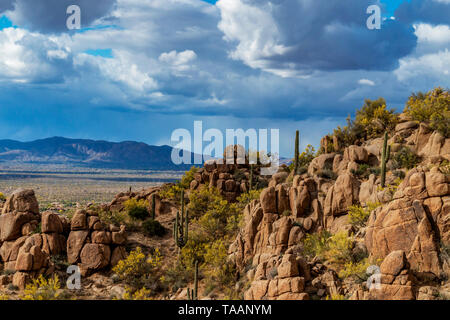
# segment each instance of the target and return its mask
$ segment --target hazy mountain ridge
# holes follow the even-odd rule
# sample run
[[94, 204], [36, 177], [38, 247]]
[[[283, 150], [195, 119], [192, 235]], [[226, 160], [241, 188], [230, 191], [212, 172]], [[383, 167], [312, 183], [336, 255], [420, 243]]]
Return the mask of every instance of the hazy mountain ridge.
[[46, 163], [62, 163], [99, 168], [138, 169], [185, 170], [191, 165], [175, 165], [171, 160], [172, 147], [166, 145], [162, 146], [151, 146], [141, 142], [130, 141], [118, 142], [112, 142], [100, 140], [76, 139], [72, 139], [60, 137], [51, 137], [53, 138], [42, 139], [29, 142], [23, 142], [12, 140], [0, 140], [0, 162]]

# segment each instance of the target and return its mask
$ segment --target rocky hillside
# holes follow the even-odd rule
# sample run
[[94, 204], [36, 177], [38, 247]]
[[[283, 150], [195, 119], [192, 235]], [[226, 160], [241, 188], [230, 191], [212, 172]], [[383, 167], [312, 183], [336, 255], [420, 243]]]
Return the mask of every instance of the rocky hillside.
[[[450, 141], [424, 123], [419, 123], [402, 114], [398, 123], [389, 135], [388, 144], [392, 153], [398, 155], [404, 146], [421, 158], [412, 169], [387, 170], [385, 187], [381, 187], [381, 179], [377, 174], [362, 172], [382, 165], [383, 138], [370, 139], [358, 145], [351, 145], [331, 153], [323, 153], [311, 162], [306, 173], [294, 176], [292, 182], [273, 179], [259, 197], [244, 209], [244, 226], [229, 249], [230, 258], [250, 282], [250, 288], [245, 291], [245, 299], [319, 299], [327, 296], [354, 299], [436, 299], [440, 297], [450, 298], [450, 284], [447, 279], [450, 274], [449, 248], [450, 240], [450, 177], [449, 173]], [[365, 282], [339, 276], [334, 264], [323, 257], [308, 257], [305, 253], [305, 239], [327, 231], [331, 234], [343, 234], [351, 236], [349, 261], [340, 270], [343, 275], [357, 264], [356, 255], [363, 253], [375, 263], [379, 262], [379, 276], [372, 279], [380, 279], [380, 288], [369, 286], [370, 290]], [[376, 204], [376, 208], [371, 212], [366, 223], [359, 227], [352, 223], [349, 209], [359, 206], [362, 210], [371, 204]], [[329, 137], [323, 139], [321, 149], [325, 151], [327, 147], [324, 142], [334, 140]], [[398, 158], [394, 156], [386, 163], [389, 169]], [[331, 171], [324, 176], [323, 170]]]
[[[310, 146], [301, 155], [296, 142], [294, 162], [289, 166], [281, 165], [278, 173], [269, 178], [260, 176], [261, 164], [249, 164], [246, 157], [243, 164], [206, 163], [203, 168], [191, 168], [179, 182], [135, 192], [129, 191], [118, 194], [110, 203], [80, 208], [69, 216], [50, 211], [40, 212], [33, 190], [19, 190], [8, 196], [0, 216], [0, 254], [3, 271], [0, 280], [2, 298], [145, 299], [241, 299], [316, 300], [334, 299], [371, 300], [450, 300], [450, 146], [448, 109], [450, 105], [448, 92], [437, 89], [425, 95], [411, 96], [404, 113], [398, 114], [386, 109], [384, 100], [368, 101], [357, 113], [355, 121], [323, 138], [317, 154]], [[68, 265], [78, 265], [82, 276], [82, 288], [71, 292], [39, 277], [66, 279]], [[224, 160], [229, 155], [236, 161], [243, 150], [238, 145], [225, 148]]]

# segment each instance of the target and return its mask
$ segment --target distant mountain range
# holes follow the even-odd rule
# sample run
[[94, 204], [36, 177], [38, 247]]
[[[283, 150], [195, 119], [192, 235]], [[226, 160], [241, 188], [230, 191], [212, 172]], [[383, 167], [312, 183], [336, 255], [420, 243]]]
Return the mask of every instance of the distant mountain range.
[[188, 170], [192, 165], [175, 165], [171, 160], [171, 153], [173, 148], [169, 146], [151, 146], [141, 142], [127, 141], [117, 143], [115, 142], [87, 140], [83, 139], [72, 139], [60, 137], [54, 137], [28, 142], [22, 142], [11, 140], [0, 140], [0, 166], [2, 162], [16, 162], [39, 164], [64, 164], [96, 168], [129, 169], [170, 170]]

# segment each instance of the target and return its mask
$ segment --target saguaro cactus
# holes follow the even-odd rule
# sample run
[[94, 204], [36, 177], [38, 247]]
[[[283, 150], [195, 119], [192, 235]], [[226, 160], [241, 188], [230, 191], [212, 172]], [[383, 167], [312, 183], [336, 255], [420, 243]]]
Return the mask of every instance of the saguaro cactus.
[[194, 284], [194, 289], [191, 289], [187, 288], [187, 296], [188, 300], [197, 300], [198, 298], [198, 261], [195, 261], [195, 265]]
[[295, 146], [294, 164], [294, 173], [295, 175], [298, 171], [299, 163], [299, 130], [296, 131]]
[[185, 212], [184, 203], [184, 190], [182, 190], [181, 193], [181, 200], [180, 198], [181, 204], [181, 212], [177, 212], [176, 219], [173, 232], [176, 245], [181, 249], [185, 246], [188, 240], [188, 224], [189, 222], [187, 209]]
[[152, 195], [152, 210], [151, 215], [152, 213], [152, 219], [155, 220], [156, 214], [156, 195], [154, 192]]
[[387, 144], [388, 137], [388, 133], [386, 131], [384, 135], [384, 140], [382, 153], [381, 166], [381, 187], [385, 188], [386, 168], [386, 163], [389, 161], [390, 157], [390, 145]]

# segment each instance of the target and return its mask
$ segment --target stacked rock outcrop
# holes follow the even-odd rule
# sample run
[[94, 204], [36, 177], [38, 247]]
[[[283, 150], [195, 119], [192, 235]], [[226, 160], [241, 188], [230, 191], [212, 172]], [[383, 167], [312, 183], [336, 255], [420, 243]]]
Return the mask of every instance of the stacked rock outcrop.
[[[397, 178], [391, 172], [386, 175], [387, 188], [380, 188], [380, 178], [373, 174], [365, 178], [356, 174], [362, 164], [367, 168], [380, 166], [383, 138], [378, 138], [320, 155], [311, 162], [307, 173], [294, 176], [291, 182], [285, 178], [273, 177], [268, 188], [263, 190], [259, 200], [255, 200], [244, 209], [244, 226], [229, 249], [229, 258], [239, 270], [251, 270], [246, 274], [252, 285], [244, 297], [251, 299], [277, 299], [282, 296], [303, 299], [306, 295], [323, 297], [323, 289], [329, 294], [346, 294], [355, 299], [416, 299], [431, 291], [425, 281], [439, 282], [445, 274], [450, 274], [449, 261], [442, 258], [442, 248], [450, 245], [450, 176], [442, 171], [439, 164], [450, 159], [450, 139], [446, 139], [426, 126], [400, 117], [400, 121], [388, 142], [394, 153], [406, 146], [421, 156], [421, 162], [414, 168], [408, 171], [400, 185], [395, 183]], [[370, 203], [380, 203], [379, 207], [371, 213], [367, 225], [358, 232], [358, 245], [363, 246], [373, 260], [384, 261], [381, 267], [382, 290], [378, 293], [365, 289], [359, 292], [341, 284], [337, 276], [328, 270], [306, 277], [305, 263], [302, 253], [301, 241], [307, 234], [326, 230], [333, 233], [344, 231], [349, 234], [355, 231], [348, 218], [348, 207], [354, 205], [366, 206]], [[331, 137], [322, 140], [323, 152], [330, 150]], [[290, 265], [288, 274], [283, 271], [288, 260]], [[305, 284], [301, 285], [292, 285], [292, 281]], [[277, 291], [281, 282], [283, 289]]]
[[113, 225], [107, 226], [101, 222], [96, 212], [88, 209], [89, 210], [78, 210], [71, 219], [71, 230], [67, 240], [67, 255], [69, 264], [78, 264], [80, 268], [82, 275], [94, 272], [115, 264], [120, 260], [126, 257], [125, 245], [127, 238], [125, 226], [117, 227]]
[[39, 206], [33, 190], [26, 190], [18, 189], [7, 199], [0, 217], [0, 232], [1, 236], [0, 253], [3, 270], [7, 270], [14, 275], [2, 276], [1, 282], [3, 285], [11, 282], [22, 290], [29, 280], [41, 274], [48, 275], [52, 274], [55, 270], [51, 257], [60, 256], [64, 257], [67, 252], [67, 259], [70, 264], [79, 264], [82, 273], [94, 272], [114, 264], [126, 256], [124, 245], [127, 239], [124, 227], [104, 226], [94, 211], [89, 210], [85, 211], [81, 210], [77, 211], [70, 222], [66, 217], [50, 212], [39, 213]]
[[[248, 191], [250, 187], [250, 179], [253, 179], [253, 188], [257, 185], [267, 185], [267, 179], [259, 175], [260, 167], [255, 165], [255, 169], [250, 165], [248, 159], [245, 155], [245, 151], [242, 146], [235, 145], [226, 147], [223, 159], [217, 160], [210, 160], [205, 163], [203, 168], [198, 169], [190, 186], [190, 190], [196, 190], [202, 185], [208, 185], [217, 188], [225, 199], [230, 202], [235, 202], [237, 198], [243, 193]], [[253, 169], [253, 176], [249, 173]]]

